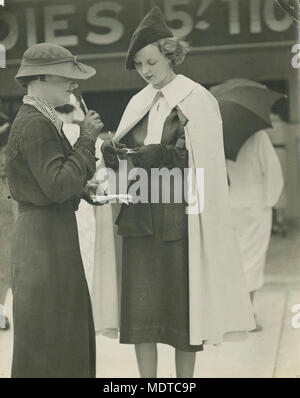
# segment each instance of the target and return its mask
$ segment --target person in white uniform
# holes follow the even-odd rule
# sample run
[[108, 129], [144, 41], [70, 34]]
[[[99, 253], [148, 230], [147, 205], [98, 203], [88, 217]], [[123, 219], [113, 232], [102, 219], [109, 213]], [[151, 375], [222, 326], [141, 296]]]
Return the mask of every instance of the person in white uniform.
[[[78, 228], [79, 241], [81, 254], [83, 262], [85, 273], [89, 289], [91, 289], [91, 283], [94, 264], [95, 236], [95, 215], [93, 207], [89, 203], [82, 199], [76, 212], [76, 217]], [[81, 109], [79, 104], [74, 94], [70, 95], [70, 103], [56, 109], [60, 118], [63, 122], [63, 131], [72, 146], [74, 145], [80, 134], [80, 127], [79, 123], [84, 120], [84, 113]], [[96, 141], [96, 157], [97, 155], [97, 148], [98, 144]]]
[[[241, 148], [236, 161], [226, 160], [230, 187], [230, 199], [232, 210], [233, 222], [237, 232], [248, 289], [252, 303], [253, 303], [255, 291], [262, 287], [264, 282], [264, 269], [267, 251], [270, 239], [272, 224], [272, 208], [278, 200], [283, 188], [283, 177], [280, 163], [272, 144], [266, 132], [261, 130], [249, 138]], [[262, 330], [261, 326], [257, 324], [256, 330]]]

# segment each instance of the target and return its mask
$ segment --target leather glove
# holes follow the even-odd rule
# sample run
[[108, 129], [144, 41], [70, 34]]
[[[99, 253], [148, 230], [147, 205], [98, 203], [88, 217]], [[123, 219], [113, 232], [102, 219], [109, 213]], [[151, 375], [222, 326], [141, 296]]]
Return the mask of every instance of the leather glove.
[[170, 155], [168, 149], [164, 145], [158, 144], [152, 144], [144, 146], [139, 148], [135, 148], [135, 153], [130, 155], [133, 163], [135, 167], [142, 167], [146, 169], [153, 168], [157, 168], [169, 163], [170, 161]]
[[101, 186], [95, 183], [88, 182], [81, 192], [81, 198], [91, 205], [96, 206], [101, 206], [105, 204], [106, 203], [95, 202], [91, 199], [91, 195], [97, 195], [95, 194], [101, 195], [105, 195], [105, 193], [101, 188]]
[[125, 153], [126, 153], [126, 145], [119, 143], [115, 143], [115, 148], [113, 145], [111, 141], [104, 141], [101, 147], [101, 151], [103, 155], [106, 166], [111, 168], [115, 170], [117, 170], [119, 166], [119, 160], [117, 155], [121, 155]]

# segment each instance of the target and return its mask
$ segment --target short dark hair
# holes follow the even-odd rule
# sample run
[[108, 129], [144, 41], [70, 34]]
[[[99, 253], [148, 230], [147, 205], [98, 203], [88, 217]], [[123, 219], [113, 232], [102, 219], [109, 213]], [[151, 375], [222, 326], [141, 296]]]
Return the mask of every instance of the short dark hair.
[[26, 76], [15, 79], [18, 85], [22, 87], [27, 89], [28, 85], [31, 81], [39, 80], [42, 81], [46, 81], [46, 76], [44, 75], [35, 75], [33, 76]]

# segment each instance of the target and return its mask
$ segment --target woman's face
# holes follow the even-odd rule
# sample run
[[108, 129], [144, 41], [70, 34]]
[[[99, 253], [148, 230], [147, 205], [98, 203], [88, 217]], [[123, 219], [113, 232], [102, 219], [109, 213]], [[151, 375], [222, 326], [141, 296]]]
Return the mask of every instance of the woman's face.
[[54, 106], [58, 106], [63, 105], [70, 103], [70, 96], [73, 91], [78, 87], [78, 83], [75, 80], [64, 77], [48, 75], [46, 77], [46, 82], [43, 82], [43, 90], [44, 90], [49, 103], [50, 103]]
[[160, 89], [170, 82], [174, 78], [175, 74], [171, 67], [171, 61], [160, 52], [159, 48], [155, 45], [149, 44], [136, 53], [134, 58], [135, 66], [136, 70], [145, 81], [150, 84], [154, 86], [155, 88]]

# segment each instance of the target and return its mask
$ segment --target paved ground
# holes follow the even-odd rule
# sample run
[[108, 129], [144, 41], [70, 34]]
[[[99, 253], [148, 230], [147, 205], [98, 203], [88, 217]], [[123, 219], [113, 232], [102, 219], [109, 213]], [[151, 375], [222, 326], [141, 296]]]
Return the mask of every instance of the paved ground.
[[[218, 347], [210, 347], [198, 354], [195, 377], [254, 377], [258, 378], [269, 377], [281, 378], [292, 377], [300, 377], [300, 328], [292, 327], [292, 319], [296, 314], [291, 311], [294, 305], [299, 304], [299, 315], [300, 313], [300, 232], [295, 229], [290, 231], [286, 238], [276, 236], [272, 238], [268, 254], [266, 269], [266, 282], [264, 288], [257, 293], [255, 301], [255, 309], [259, 321], [265, 329], [261, 332], [250, 334], [247, 341], [238, 343], [226, 343]], [[117, 341], [97, 336], [97, 377], [120, 377], [129, 378], [138, 376], [133, 347], [129, 345], [119, 345]], [[9, 377], [10, 373], [12, 346], [12, 330], [5, 332], [0, 332], [0, 377]], [[175, 377], [174, 360], [174, 351], [167, 346], [159, 345], [159, 377]], [[11, 320], [11, 293], [7, 299], [7, 311]], [[297, 326], [297, 319], [295, 319], [295, 326]], [[300, 315], [298, 321], [300, 327]]]

